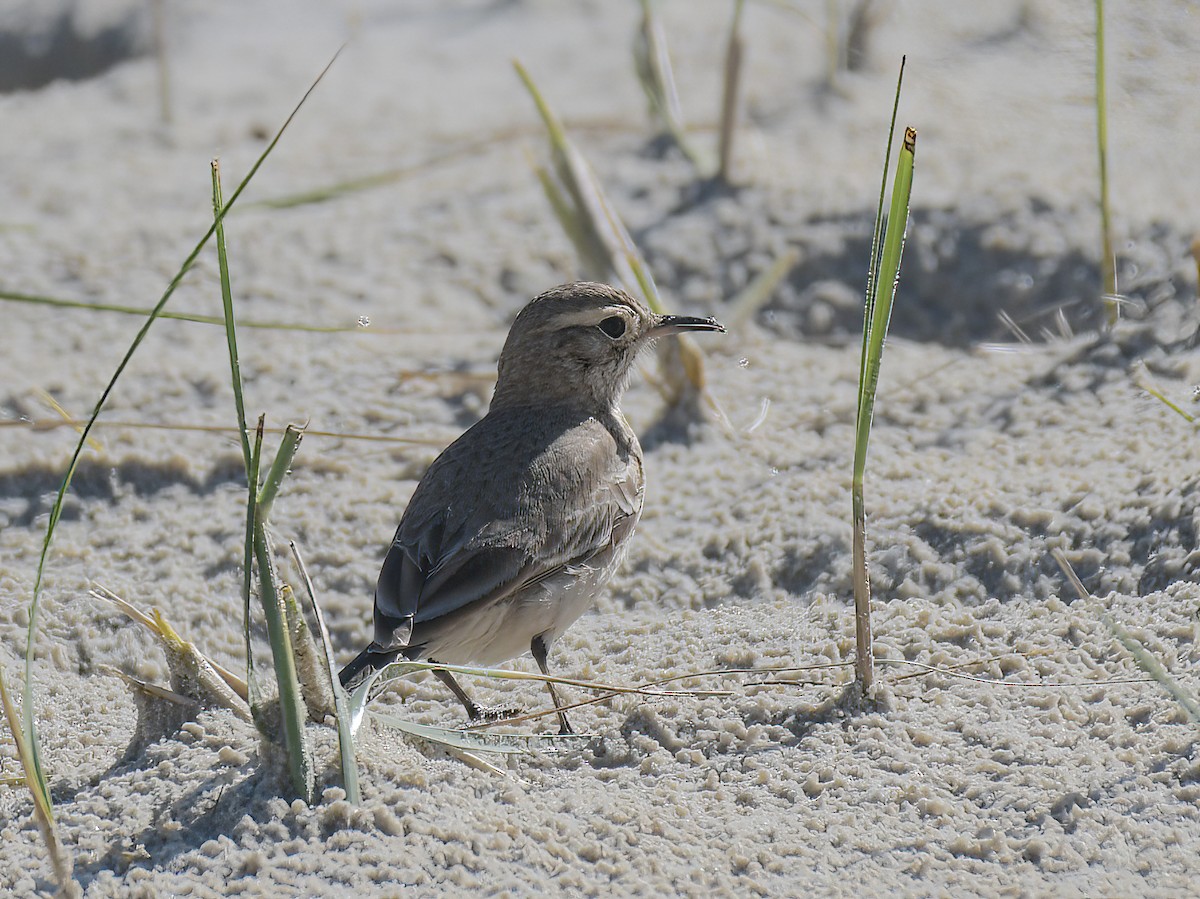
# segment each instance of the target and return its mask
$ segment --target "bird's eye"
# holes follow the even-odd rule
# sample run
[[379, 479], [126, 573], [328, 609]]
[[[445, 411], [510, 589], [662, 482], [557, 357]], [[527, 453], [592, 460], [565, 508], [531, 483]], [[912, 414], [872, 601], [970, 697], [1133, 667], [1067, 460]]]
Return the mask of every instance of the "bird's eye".
[[626, 323], [622, 317], [618, 316], [610, 316], [601, 321], [598, 326], [605, 335], [614, 340], [621, 337], [625, 333], [626, 327]]

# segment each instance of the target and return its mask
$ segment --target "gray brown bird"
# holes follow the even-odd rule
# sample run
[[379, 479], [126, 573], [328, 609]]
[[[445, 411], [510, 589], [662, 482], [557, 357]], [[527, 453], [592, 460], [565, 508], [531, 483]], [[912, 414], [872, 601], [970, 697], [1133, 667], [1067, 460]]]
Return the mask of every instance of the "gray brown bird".
[[[585, 612], [621, 563], [642, 510], [644, 487], [643, 456], [637, 439], [618, 407], [638, 354], [657, 338], [687, 331], [725, 331], [715, 319], [655, 314], [627, 293], [602, 283], [580, 282], [555, 287], [532, 300], [515, 318], [500, 356], [497, 383], [488, 413], [439, 455], [420, 481], [404, 513], [384, 561], [375, 592], [373, 641], [339, 675], [347, 688], [400, 656], [452, 664], [494, 665], [530, 651], [544, 675], [551, 643]], [[503, 714], [477, 705], [448, 671], [436, 672], [475, 720]], [[573, 732], [553, 684], [547, 684], [564, 734]]]

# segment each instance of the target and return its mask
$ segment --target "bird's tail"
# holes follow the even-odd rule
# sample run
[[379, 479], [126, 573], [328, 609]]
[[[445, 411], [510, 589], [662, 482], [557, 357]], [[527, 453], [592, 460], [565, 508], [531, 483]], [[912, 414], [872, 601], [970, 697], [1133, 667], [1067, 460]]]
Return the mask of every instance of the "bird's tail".
[[366, 677], [395, 660], [402, 653], [401, 649], [385, 651], [381, 651], [368, 646], [340, 671], [339, 678], [342, 686], [350, 692], [357, 687]]

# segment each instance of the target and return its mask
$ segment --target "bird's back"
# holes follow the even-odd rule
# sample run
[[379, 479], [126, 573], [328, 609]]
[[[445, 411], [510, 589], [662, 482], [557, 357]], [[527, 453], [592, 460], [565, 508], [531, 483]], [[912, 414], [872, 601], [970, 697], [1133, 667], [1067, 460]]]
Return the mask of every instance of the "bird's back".
[[[559, 633], [590, 604], [591, 597], [610, 576], [641, 512], [643, 483], [641, 452], [635, 437], [618, 413], [595, 416], [563, 406], [536, 410], [507, 407], [493, 410], [444, 451], [427, 471], [404, 513], [376, 586], [375, 645], [377, 649], [424, 648], [422, 653], [443, 661], [492, 663], [519, 654], [548, 619]], [[494, 646], [498, 631], [503, 631], [505, 646]], [[552, 608], [566, 599], [572, 602], [570, 609]], [[545, 609], [527, 607], [530, 602], [543, 603]], [[525, 644], [507, 655], [507, 643], [517, 646]], [[520, 618], [520, 628], [506, 618]]]

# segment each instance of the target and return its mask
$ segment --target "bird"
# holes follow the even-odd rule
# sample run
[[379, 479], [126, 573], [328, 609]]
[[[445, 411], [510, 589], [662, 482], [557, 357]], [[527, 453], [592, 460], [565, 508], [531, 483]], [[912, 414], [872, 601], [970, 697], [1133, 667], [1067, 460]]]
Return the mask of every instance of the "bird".
[[[338, 675], [347, 690], [399, 657], [445, 664], [492, 666], [530, 652], [545, 677], [552, 642], [584, 613], [621, 564], [642, 511], [645, 479], [641, 446], [619, 407], [639, 354], [659, 338], [691, 331], [725, 331], [714, 318], [658, 314], [623, 290], [603, 283], [581, 281], [559, 285], [530, 300], [513, 321], [499, 357], [497, 381], [488, 411], [435, 459], [417, 484], [384, 558], [374, 593], [372, 641]], [[478, 706], [448, 670], [434, 672], [464, 706], [471, 721], [508, 717], [519, 712]], [[574, 733], [554, 683], [547, 682], [562, 734]]]

